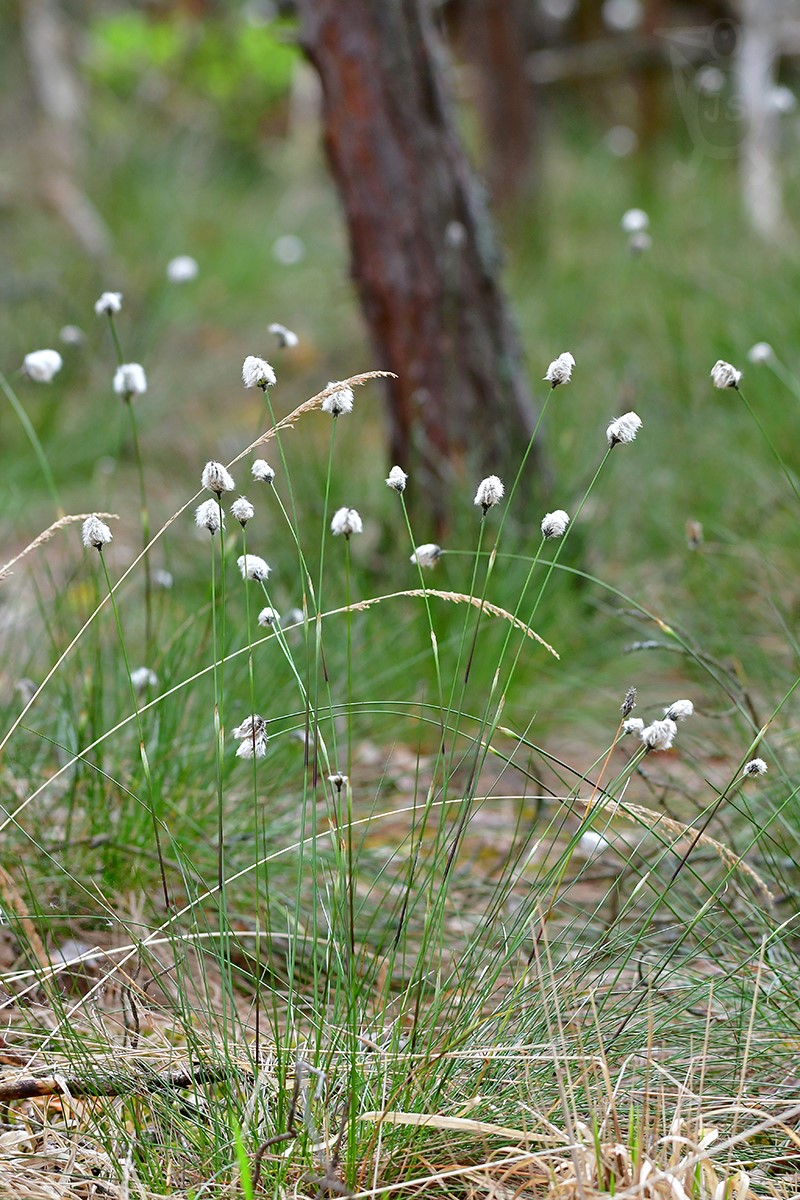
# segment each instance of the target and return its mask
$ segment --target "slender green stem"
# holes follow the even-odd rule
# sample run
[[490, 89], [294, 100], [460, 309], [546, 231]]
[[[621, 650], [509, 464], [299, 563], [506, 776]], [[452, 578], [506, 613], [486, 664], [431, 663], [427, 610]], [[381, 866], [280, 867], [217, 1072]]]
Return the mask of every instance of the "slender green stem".
[[129, 413], [131, 433], [139, 486], [140, 516], [142, 530], [145, 596], [145, 662], [150, 666], [153, 650], [152, 603], [152, 573], [150, 559], [147, 551], [151, 537], [149, 511], [147, 500], [143, 461], [138, 436], [137, 423], [131, 396], [126, 396], [123, 401]]
[[61, 502], [53, 474], [43, 448], [33, 425], [18, 398], [4, 375], [0, 371], [0, 385], [22, 426], [39, 463], [54, 505], [57, 518], [61, 518], [66, 514]]

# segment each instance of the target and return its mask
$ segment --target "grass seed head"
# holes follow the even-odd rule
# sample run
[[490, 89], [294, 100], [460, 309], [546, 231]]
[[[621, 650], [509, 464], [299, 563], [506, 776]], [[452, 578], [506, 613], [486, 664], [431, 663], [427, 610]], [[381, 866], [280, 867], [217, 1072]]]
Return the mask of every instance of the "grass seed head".
[[541, 523], [541, 528], [542, 536], [547, 539], [554, 538], [559, 538], [563, 536], [569, 524], [570, 518], [566, 511], [562, 510], [555, 510], [546, 514]]
[[570, 382], [573, 369], [575, 365], [575, 360], [573, 356], [570, 352], [562, 352], [557, 358], [550, 363], [544, 379], [551, 383], [551, 387], [553, 388]]
[[743, 769], [743, 775], [750, 777], [757, 777], [762, 776], [767, 773], [768, 769], [767, 763], [762, 758], [754, 758], [747, 763]]
[[238, 557], [237, 564], [244, 580], [249, 580], [259, 582], [264, 582], [268, 579], [271, 569], [264, 559], [256, 555], [246, 554]]
[[710, 373], [714, 386], [719, 389], [732, 388], [737, 390], [742, 377], [742, 372], [723, 360], [718, 360], [715, 364]]
[[121, 292], [104, 291], [94, 305], [94, 310], [97, 315], [114, 315], [120, 313], [122, 306], [123, 296]]
[[353, 508], [341, 507], [334, 515], [331, 522], [331, 531], [336, 536], [341, 535], [348, 539], [354, 534], [359, 534], [363, 532], [363, 525], [359, 513]]
[[327, 412], [335, 417], [352, 412], [354, 404], [354, 395], [351, 387], [335, 382], [328, 382], [327, 389], [336, 389], [324, 398], [321, 404], [321, 410]]
[[293, 348], [297, 346], [299, 340], [297, 334], [283, 325], [278, 323], [271, 323], [268, 328], [269, 333], [276, 337], [280, 348]]
[[442, 548], [438, 545], [433, 543], [426, 543], [416, 547], [410, 558], [411, 562], [425, 568], [433, 568], [439, 560], [444, 552]]
[[119, 365], [113, 377], [113, 391], [128, 401], [133, 395], [143, 395], [147, 390], [147, 381], [144, 369], [140, 363], [128, 363]]
[[504, 494], [504, 485], [498, 476], [490, 475], [482, 480], [478, 487], [474, 500], [474, 504], [481, 507], [485, 517], [489, 509], [499, 503]]
[[385, 481], [387, 486], [399, 493], [405, 492], [408, 476], [399, 466], [395, 465], [391, 469], [388, 476]]
[[189, 255], [179, 255], [169, 261], [166, 270], [167, 279], [170, 283], [177, 284], [187, 283], [196, 279], [199, 273], [199, 266], [195, 258]]
[[242, 381], [246, 388], [260, 387], [262, 391], [276, 384], [276, 375], [271, 365], [265, 360], [256, 356], [247, 356], [243, 362], [242, 371]]
[[82, 524], [82, 537], [83, 543], [86, 548], [92, 547], [102, 551], [103, 546], [111, 542], [113, 536], [109, 527], [95, 515], [90, 515]]
[[642, 426], [642, 421], [635, 412], [631, 411], [615, 419], [608, 425], [606, 433], [609, 447], [613, 447], [618, 444], [628, 444], [635, 440], [638, 432]]
[[210, 459], [204, 467], [201, 477], [201, 485], [219, 497], [224, 492], [234, 490], [235, 486], [234, 480], [223, 464]]
[[673, 719], [665, 717], [664, 719], [654, 721], [640, 732], [641, 739], [648, 751], [665, 751], [671, 749], [678, 727]]
[[231, 504], [231, 515], [244, 527], [248, 521], [252, 519], [255, 511], [251, 503], [243, 496], [241, 496]]
[[195, 521], [198, 528], [205, 528], [214, 536], [224, 525], [224, 516], [217, 501], [208, 500], [201, 503], [195, 511]]
[[33, 382], [50, 383], [63, 364], [62, 356], [54, 349], [45, 349], [31, 352], [26, 355], [23, 362], [23, 370]]

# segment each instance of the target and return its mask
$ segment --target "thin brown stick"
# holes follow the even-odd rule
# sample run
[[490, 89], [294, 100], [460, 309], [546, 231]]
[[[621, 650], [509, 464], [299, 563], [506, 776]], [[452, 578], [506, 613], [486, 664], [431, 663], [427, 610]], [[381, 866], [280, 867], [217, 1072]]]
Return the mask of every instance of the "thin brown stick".
[[125, 1072], [119, 1071], [99, 1072], [95, 1074], [28, 1077], [0, 1081], [0, 1106], [19, 1100], [67, 1094], [73, 1097], [147, 1095], [172, 1089], [186, 1088], [193, 1085], [226, 1081], [231, 1079], [231, 1071], [227, 1068], [204, 1065], [193, 1068], [185, 1068], [164, 1074], [143, 1066]]

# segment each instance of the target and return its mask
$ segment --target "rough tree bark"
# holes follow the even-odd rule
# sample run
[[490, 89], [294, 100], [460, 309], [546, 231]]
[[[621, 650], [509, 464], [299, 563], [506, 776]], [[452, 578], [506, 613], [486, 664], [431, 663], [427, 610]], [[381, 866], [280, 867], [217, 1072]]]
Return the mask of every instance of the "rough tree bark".
[[388, 388], [391, 455], [402, 467], [423, 468], [421, 482], [440, 522], [446, 512], [446, 481], [464, 457], [485, 472], [501, 470], [518, 456], [533, 427], [535, 415], [507, 305], [498, 282], [498, 256], [479, 185], [468, 164], [456, 130], [447, 91], [443, 50], [423, 0], [298, 0], [303, 45], [322, 80], [326, 148], [345, 211], [350, 237], [352, 268], [379, 366], [398, 373]]

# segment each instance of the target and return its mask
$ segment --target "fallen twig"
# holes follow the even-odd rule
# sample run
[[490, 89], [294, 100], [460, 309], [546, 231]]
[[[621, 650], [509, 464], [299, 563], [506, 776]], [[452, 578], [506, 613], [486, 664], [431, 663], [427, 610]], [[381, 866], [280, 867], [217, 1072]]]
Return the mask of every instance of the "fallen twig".
[[0, 1105], [24, 1099], [57, 1095], [67, 1095], [75, 1097], [145, 1095], [202, 1084], [225, 1081], [231, 1078], [231, 1069], [208, 1064], [195, 1067], [188, 1067], [165, 1074], [143, 1065], [137, 1065], [126, 1071], [99, 1071], [94, 1074], [26, 1077], [0, 1081]]

